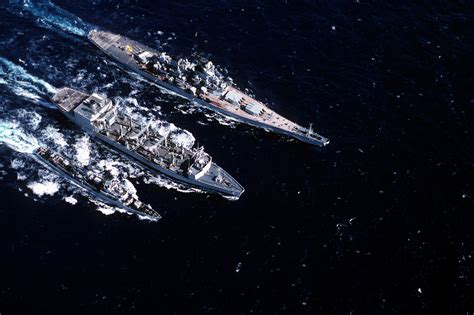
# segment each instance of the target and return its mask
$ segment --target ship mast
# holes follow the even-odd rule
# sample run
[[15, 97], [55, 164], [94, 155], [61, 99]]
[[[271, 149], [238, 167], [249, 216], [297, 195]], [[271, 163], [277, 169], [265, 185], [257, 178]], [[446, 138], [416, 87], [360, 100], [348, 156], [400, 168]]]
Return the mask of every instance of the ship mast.
[[312, 135], [313, 133], [313, 123], [310, 123], [309, 126], [308, 131], [308, 135]]

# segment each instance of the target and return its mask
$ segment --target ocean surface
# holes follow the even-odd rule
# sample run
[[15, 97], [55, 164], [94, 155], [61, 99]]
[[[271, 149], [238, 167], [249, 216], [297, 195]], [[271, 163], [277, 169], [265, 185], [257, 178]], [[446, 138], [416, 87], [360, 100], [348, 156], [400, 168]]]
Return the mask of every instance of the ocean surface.
[[[348, 1], [258, 0], [130, 1], [2, 0], [0, 4], [0, 143], [0, 234], [0, 314], [8, 314], [382, 314], [464, 314], [474, 312], [474, 51], [474, 5], [469, 1]], [[146, 172], [139, 166], [101, 146], [57, 112], [48, 99], [56, 89], [66, 85], [87, 91], [107, 94], [125, 110], [169, 122], [191, 133], [183, 133], [184, 140], [195, 140], [247, 189], [239, 201], [230, 201]], [[113, 31], [181, 57], [203, 55], [225, 70], [236, 83], [278, 112], [306, 126], [313, 122], [313, 129], [332, 140], [326, 148], [318, 148], [223, 118], [124, 72], [86, 39], [89, 30], [95, 28]], [[129, 177], [142, 200], [152, 205], [164, 218], [154, 222], [110, 208], [33, 160], [31, 152], [39, 145], [45, 145], [84, 165], [99, 163]]]

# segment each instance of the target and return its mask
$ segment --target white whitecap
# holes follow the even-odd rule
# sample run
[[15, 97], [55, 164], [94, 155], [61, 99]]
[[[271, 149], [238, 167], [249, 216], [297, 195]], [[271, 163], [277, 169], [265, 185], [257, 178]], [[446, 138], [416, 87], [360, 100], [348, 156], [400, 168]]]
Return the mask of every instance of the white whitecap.
[[78, 202], [77, 199], [72, 196], [67, 196], [63, 198], [66, 202], [72, 205], [78, 204], [76, 203]]
[[59, 184], [55, 182], [47, 181], [43, 182], [31, 182], [26, 186], [31, 189], [34, 194], [40, 197], [44, 195], [49, 195], [51, 196], [55, 194], [59, 189]]
[[90, 162], [90, 153], [91, 155], [90, 146], [90, 141], [89, 136], [85, 135], [84, 136], [78, 139], [75, 144], [74, 147], [76, 151], [76, 158], [79, 163], [83, 166], [87, 166]]
[[68, 145], [67, 141], [65, 139], [63, 134], [56, 128], [50, 125], [45, 128], [42, 133], [44, 137], [51, 140], [56, 144], [62, 147], [64, 147]]

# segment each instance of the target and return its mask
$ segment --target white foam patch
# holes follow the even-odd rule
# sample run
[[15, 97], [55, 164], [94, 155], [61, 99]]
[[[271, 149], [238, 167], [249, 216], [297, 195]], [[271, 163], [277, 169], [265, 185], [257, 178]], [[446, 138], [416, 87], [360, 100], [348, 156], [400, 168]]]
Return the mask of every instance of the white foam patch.
[[126, 211], [123, 209], [116, 207], [111, 206], [107, 204], [100, 200], [96, 199], [89, 199], [91, 202], [97, 206], [97, 210], [103, 214], [106, 215], [111, 215], [115, 213], [115, 212], [131, 214]]
[[143, 182], [146, 184], [152, 184], [168, 189], [172, 189], [182, 193], [204, 193], [206, 192], [202, 190], [191, 186], [187, 186], [183, 184], [176, 182], [173, 181], [158, 175], [150, 175], [145, 177], [144, 176]]
[[124, 101], [136, 107], [139, 107], [138, 100], [136, 98], [132, 97], [128, 97], [124, 99]]
[[72, 205], [78, 204], [76, 203], [78, 202], [77, 199], [72, 196], [67, 196], [63, 198], [66, 202]]
[[22, 129], [18, 124], [13, 122], [5, 121], [0, 120], [0, 143], [6, 144], [9, 147], [18, 152], [23, 153], [32, 153], [39, 145], [38, 140], [33, 136], [26, 133]]
[[85, 166], [89, 165], [90, 161], [90, 153], [91, 155], [90, 146], [90, 141], [89, 136], [85, 135], [84, 136], [77, 140], [74, 146], [74, 147], [76, 151], [76, 158], [79, 163], [83, 166]]
[[116, 212], [115, 208], [109, 206], [103, 205], [105, 206], [99, 206], [98, 205], [97, 210], [105, 215], [111, 215]]
[[23, 168], [25, 164], [24, 160], [17, 158], [16, 158], [11, 161], [11, 168], [17, 170]]
[[231, 196], [221, 195], [221, 197], [227, 200], [231, 201], [235, 201], [239, 200], [239, 197], [233, 196]]
[[159, 220], [158, 218], [145, 216], [138, 214], [137, 213], [137, 218], [138, 216], [139, 220], [145, 221], [158, 222]]
[[28, 111], [24, 109], [19, 109], [16, 116], [21, 120], [23, 124], [27, 124], [30, 130], [37, 130], [42, 120], [42, 116], [41, 115], [37, 113], [32, 111]]
[[120, 97], [116, 97], [115, 96], [114, 101], [121, 109], [121, 110], [133, 116], [133, 114], [138, 115], [134, 113], [134, 109], [138, 109], [141, 111], [147, 112], [150, 111], [150, 108], [143, 106], [140, 105], [137, 98], [136, 98], [132, 96], [136, 94], [140, 91], [136, 90], [133, 90], [129, 95], [128, 97], [124, 98]]
[[42, 133], [45, 138], [51, 140], [56, 144], [62, 147], [64, 147], [68, 145], [67, 141], [65, 139], [63, 134], [59, 132], [59, 129], [55, 128], [52, 126], [47, 126], [43, 131]]
[[205, 115], [208, 121], [212, 122], [215, 121], [219, 123], [221, 125], [226, 126], [232, 128], [236, 128], [239, 121], [236, 119], [218, 114], [219, 113], [215, 113], [211, 112], [213, 113], [205, 113]]
[[183, 114], [188, 115], [197, 113], [201, 113], [205, 110], [204, 107], [203, 107], [197, 103], [182, 103], [184, 104], [179, 104], [175, 106], [176, 109]]
[[11, 87], [14, 93], [19, 96], [35, 101], [39, 101], [41, 98], [40, 96], [29, 91], [22, 87], [16, 86], [18, 87], [13, 87], [15, 86]]
[[59, 189], [59, 184], [55, 182], [47, 181], [43, 181], [45, 182], [32, 182], [27, 185], [27, 187], [31, 189], [34, 194], [40, 197], [44, 195], [49, 195], [51, 196], [55, 194]]

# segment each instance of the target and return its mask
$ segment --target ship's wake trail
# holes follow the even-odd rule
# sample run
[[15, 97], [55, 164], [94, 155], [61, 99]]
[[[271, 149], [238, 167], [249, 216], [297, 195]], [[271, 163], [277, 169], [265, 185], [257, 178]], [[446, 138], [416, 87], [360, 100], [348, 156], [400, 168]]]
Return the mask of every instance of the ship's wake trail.
[[0, 84], [4, 85], [18, 95], [50, 107], [54, 106], [41, 100], [42, 99], [52, 94], [56, 93], [57, 89], [49, 83], [30, 74], [22, 67], [0, 56]]
[[16, 151], [22, 153], [32, 153], [39, 145], [38, 140], [33, 136], [26, 133], [21, 129], [17, 123], [6, 121], [0, 120], [0, 144], [4, 144]]
[[59, 7], [50, 1], [48, 0], [24, 0], [23, 5], [24, 9], [36, 17], [39, 25], [52, 29], [59, 28], [67, 32], [80, 36], [86, 36], [92, 27], [73, 14]]

